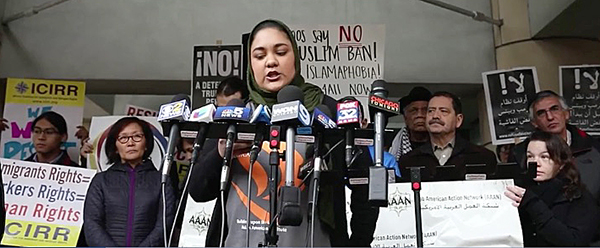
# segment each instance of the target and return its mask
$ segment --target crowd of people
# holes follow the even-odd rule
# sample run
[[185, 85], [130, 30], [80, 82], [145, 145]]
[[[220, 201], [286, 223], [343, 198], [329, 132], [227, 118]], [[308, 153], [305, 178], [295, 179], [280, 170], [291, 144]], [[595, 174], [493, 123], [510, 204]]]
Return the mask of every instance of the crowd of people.
[[[251, 246], [263, 243], [270, 219], [267, 183], [271, 175], [268, 144], [262, 146], [252, 175], [248, 175], [250, 143], [238, 142], [234, 146], [229, 180], [225, 192], [220, 190], [221, 167], [225, 156], [225, 140], [208, 139], [191, 173], [187, 192], [181, 192], [183, 181], [167, 180], [167, 187], [161, 188], [161, 175], [149, 157], [154, 148], [153, 136], [148, 123], [135, 117], [124, 117], [111, 126], [106, 141], [105, 154], [112, 166], [96, 174], [90, 184], [84, 204], [83, 230], [78, 246], [165, 246], [164, 232], [181, 227], [181, 217], [174, 221], [178, 195], [189, 194], [197, 203], [218, 199], [210, 223], [205, 246], [245, 247], [248, 228]], [[505, 194], [519, 211], [525, 246], [586, 246], [600, 241], [599, 225], [600, 169], [600, 143], [586, 133], [569, 124], [569, 108], [561, 96], [551, 91], [541, 91], [530, 103], [531, 124], [537, 129], [528, 139], [512, 147], [499, 148], [497, 152], [501, 162], [515, 162], [524, 168], [531, 162], [537, 163], [537, 175], [529, 182], [507, 188]], [[399, 130], [384, 157], [384, 166], [393, 170], [399, 181], [402, 168], [424, 165], [431, 176], [435, 176], [437, 167], [452, 166], [463, 173], [467, 164], [482, 164], [494, 169], [498, 160], [492, 151], [472, 143], [457, 133], [464, 120], [461, 99], [449, 92], [431, 92], [423, 87], [416, 87], [398, 101], [406, 126]], [[266, 20], [257, 24], [250, 33], [248, 45], [248, 83], [236, 77], [223, 80], [217, 91], [217, 106], [223, 106], [232, 99], [242, 99], [250, 109], [262, 104], [271, 107], [277, 103], [277, 93], [286, 86], [293, 85], [301, 89], [304, 95], [304, 104], [310, 112], [321, 104], [333, 110], [339, 102], [357, 100], [351, 96], [337, 100], [324, 94], [318, 86], [305, 82], [300, 72], [300, 59], [296, 43], [289, 28], [277, 20]], [[357, 155], [350, 168], [346, 168], [344, 146], [329, 146], [325, 159], [328, 168], [322, 175], [313, 244], [317, 246], [371, 246], [380, 208], [369, 205], [367, 184], [350, 184], [345, 180], [349, 169], [366, 170], [374, 164], [373, 146], [355, 146], [353, 153]], [[85, 167], [74, 162], [61, 147], [68, 134], [65, 120], [60, 114], [50, 111], [40, 115], [32, 122], [32, 140], [35, 151], [26, 161], [80, 167]], [[305, 214], [301, 226], [287, 226], [278, 230], [278, 246], [306, 246], [309, 239], [307, 231], [308, 218]], [[298, 158], [293, 166], [296, 174], [306, 159], [310, 146], [299, 142], [295, 147]], [[310, 187], [301, 180], [295, 180], [293, 185], [301, 188], [301, 209], [306, 213]], [[193, 140], [183, 138], [177, 148], [189, 161], [193, 150]], [[79, 134], [82, 141], [81, 155], [84, 159], [93, 149], [86, 136]], [[352, 219], [346, 219], [346, 197], [351, 198]], [[276, 172], [281, 186], [287, 169], [282, 165]], [[246, 221], [247, 197], [252, 197], [250, 219]], [[1, 119], [0, 130], [7, 130], [6, 120]], [[346, 185], [353, 191], [349, 197], [344, 194]], [[347, 232], [348, 220], [352, 234]], [[360, 127], [366, 128], [366, 118]]]

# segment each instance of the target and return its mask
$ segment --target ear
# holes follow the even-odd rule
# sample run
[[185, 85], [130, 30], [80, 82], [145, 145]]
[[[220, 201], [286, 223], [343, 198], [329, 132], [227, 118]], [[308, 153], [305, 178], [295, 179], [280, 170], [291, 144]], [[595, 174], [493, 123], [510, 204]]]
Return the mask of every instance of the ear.
[[565, 111], [565, 121], [568, 125], [568, 121], [570, 118], [570, 110], [568, 109], [563, 110]]
[[464, 118], [463, 114], [457, 114], [456, 119], [456, 129], [457, 129], [462, 125], [463, 119]]
[[63, 143], [67, 141], [68, 137], [68, 135], [66, 134], [62, 134], [61, 136], [61, 140]]

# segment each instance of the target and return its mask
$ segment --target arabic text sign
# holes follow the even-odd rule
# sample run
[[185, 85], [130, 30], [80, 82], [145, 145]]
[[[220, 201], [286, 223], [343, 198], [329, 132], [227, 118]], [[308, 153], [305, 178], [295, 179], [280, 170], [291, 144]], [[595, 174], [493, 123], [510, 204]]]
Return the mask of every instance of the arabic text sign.
[[578, 66], [561, 66], [559, 70], [560, 74], [560, 84], [561, 94], [565, 99], [571, 111], [571, 115], [569, 119], [569, 123], [593, 135], [600, 135], [600, 91], [599, 87], [600, 73], [600, 65], [580, 65]]
[[508, 70], [501, 70], [486, 72], [482, 73], [489, 122], [493, 145], [514, 143], [514, 139], [528, 136], [534, 128], [530, 124], [530, 120], [528, 106], [530, 100], [534, 98], [539, 89], [537, 75], [535, 67], [525, 67]]
[[[513, 184], [513, 180], [482, 180], [478, 181], [426, 182], [422, 183], [421, 200], [423, 239], [425, 246], [523, 246], [523, 241], [518, 209], [511, 204], [511, 200], [504, 196], [505, 187]], [[416, 246], [414, 198], [410, 183], [389, 184], [388, 207], [380, 209], [372, 247], [399, 247]]]

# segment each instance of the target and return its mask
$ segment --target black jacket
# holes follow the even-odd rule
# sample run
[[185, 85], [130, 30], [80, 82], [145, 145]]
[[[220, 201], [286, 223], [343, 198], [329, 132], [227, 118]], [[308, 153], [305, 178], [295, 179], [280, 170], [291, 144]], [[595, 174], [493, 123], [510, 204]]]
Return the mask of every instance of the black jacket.
[[582, 189], [576, 192], [571, 199], [567, 199], [562, 191], [562, 187], [566, 184], [564, 179], [555, 178], [541, 184], [528, 187], [520, 205], [519, 209], [525, 246], [559, 246], [563, 247], [574, 246], [588, 246], [597, 232], [598, 224], [600, 217], [599, 208], [589, 191]]
[[[575, 163], [581, 176], [581, 181], [597, 200], [600, 202], [600, 143], [583, 131], [571, 125], [567, 125], [567, 129], [571, 134], [571, 143], [570, 147], [573, 155], [575, 158]], [[526, 140], [516, 145], [513, 149], [513, 156], [510, 160], [520, 163], [523, 168], [525, 163], [527, 147], [529, 143], [529, 139]]]
[[[331, 154], [327, 162], [330, 170], [322, 173], [318, 208], [321, 227], [328, 235], [332, 246], [369, 246], [372, 240], [378, 213], [378, 208], [371, 208], [365, 200], [367, 196], [365, 187], [353, 190], [352, 197], [352, 207], [353, 217], [351, 222], [352, 232], [352, 238], [347, 234], [347, 222], [345, 206], [345, 198], [344, 179], [346, 172], [344, 161], [343, 145], [339, 145]], [[210, 150], [203, 156], [192, 171], [189, 188], [189, 193], [196, 202], [203, 202], [218, 199], [208, 228], [206, 246], [219, 246], [221, 223], [221, 200], [219, 194], [219, 182], [222, 159], [218, 153], [217, 147], [205, 147]], [[326, 96], [322, 102], [332, 110], [336, 109], [337, 102], [333, 99]], [[258, 160], [265, 159], [263, 150]], [[225, 231], [225, 238], [229, 234], [227, 225]], [[369, 157], [368, 150], [364, 154]], [[234, 164], [238, 159], [233, 159]], [[246, 184], [241, 186], [245, 188]], [[227, 212], [224, 217], [227, 218]]]
[[405, 168], [419, 166], [425, 166], [425, 169], [432, 178], [448, 180], [455, 179], [464, 179], [464, 175], [466, 172], [466, 165], [485, 165], [486, 172], [493, 173], [497, 164], [496, 156], [489, 150], [483, 147], [472, 144], [459, 136], [456, 136], [453, 150], [450, 157], [445, 164], [445, 166], [454, 165], [453, 175], [437, 175], [437, 167], [440, 167], [439, 161], [433, 151], [432, 144], [429, 142], [410, 152], [401, 157], [400, 156], [399, 164], [400, 168]]
[[[133, 169], [127, 165], [117, 162], [107, 170], [99, 173], [92, 179], [86, 196], [84, 212], [84, 229], [87, 241], [90, 246], [164, 246], [163, 234], [161, 188], [161, 172], [157, 171], [151, 160], [147, 160]], [[166, 188], [167, 225], [170, 227], [174, 217], [175, 201], [173, 189], [168, 180]], [[130, 187], [132, 183], [136, 184]]]
[[[62, 151], [60, 158], [54, 163], [53, 164], [69, 166], [74, 167], [85, 168], [85, 165], [82, 166], [71, 160], [67, 152], [66, 151]], [[36, 154], [35, 152], [34, 154], [33, 154], [24, 160], [25, 161], [34, 162], [34, 158]]]

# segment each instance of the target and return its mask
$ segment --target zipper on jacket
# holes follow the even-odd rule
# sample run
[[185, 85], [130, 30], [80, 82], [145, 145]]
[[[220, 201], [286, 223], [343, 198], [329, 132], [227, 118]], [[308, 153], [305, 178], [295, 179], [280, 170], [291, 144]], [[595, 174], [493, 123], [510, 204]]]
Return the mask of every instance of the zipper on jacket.
[[135, 202], [135, 184], [136, 186], [135, 178], [136, 180], [135, 173], [135, 169], [128, 166], [129, 182], [130, 180], [129, 189], [128, 211], [127, 220], [126, 242], [125, 246], [132, 246], [133, 233], [133, 229]]

